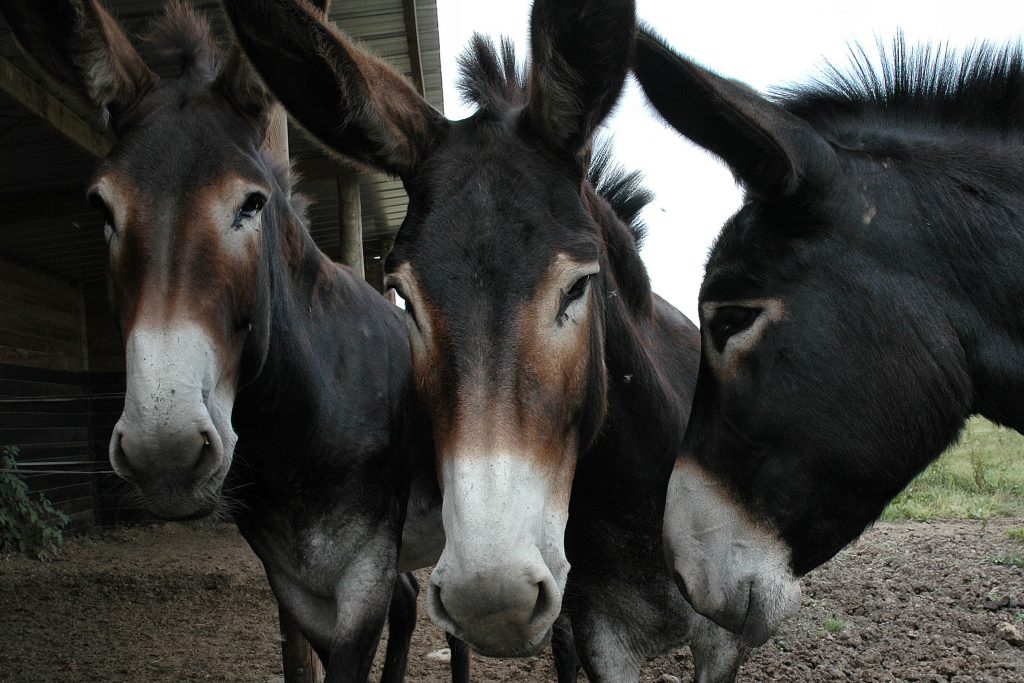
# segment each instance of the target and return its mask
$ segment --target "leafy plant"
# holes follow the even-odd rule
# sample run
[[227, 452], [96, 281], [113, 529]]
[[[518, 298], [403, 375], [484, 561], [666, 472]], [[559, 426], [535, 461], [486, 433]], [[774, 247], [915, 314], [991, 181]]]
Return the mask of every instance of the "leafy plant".
[[0, 452], [0, 552], [18, 551], [41, 560], [55, 559], [59, 554], [63, 543], [63, 529], [70, 519], [58, 509], [40, 492], [34, 500], [29, 493], [27, 484], [19, 472], [16, 457], [19, 452], [18, 447], [4, 446]]

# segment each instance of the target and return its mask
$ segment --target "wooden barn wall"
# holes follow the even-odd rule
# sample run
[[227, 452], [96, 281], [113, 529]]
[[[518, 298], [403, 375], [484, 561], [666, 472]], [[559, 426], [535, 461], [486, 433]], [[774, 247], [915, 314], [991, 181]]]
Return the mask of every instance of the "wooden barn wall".
[[[106, 457], [108, 439], [123, 404], [124, 384], [123, 361], [118, 332], [105, 307], [105, 293], [98, 302], [92, 300], [96, 294], [59, 278], [0, 259], [0, 445], [11, 445], [20, 448], [19, 465], [32, 491], [42, 492], [71, 518], [70, 530], [87, 527], [98, 521], [97, 505], [99, 498], [112, 484]], [[95, 354], [96, 367], [90, 366]]]
[[80, 372], [85, 370], [82, 291], [75, 285], [41, 272], [0, 260], [0, 363], [29, 367]]

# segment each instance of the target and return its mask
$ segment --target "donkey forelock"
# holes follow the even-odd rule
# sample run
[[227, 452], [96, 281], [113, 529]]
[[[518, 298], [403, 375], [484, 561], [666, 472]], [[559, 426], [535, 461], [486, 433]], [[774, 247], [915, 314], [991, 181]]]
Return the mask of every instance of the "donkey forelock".
[[476, 33], [472, 38], [470, 44], [458, 58], [459, 74], [458, 88], [465, 102], [476, 104], [481, 109], [497, 113], [524, 105], [527, 97], [527, 79], [525, 67], [518, 62], [514, 43], [507, 37], [502, 38], [498, 46], [487, 36]]
[[143, 53], [149, 65], [163, 77], [172, 78], [192, 78], [200, 82], [210, 82], [218, 69], [219, 51], [207, 20], [198, 14], [188, 5], [180, 0], [170, 0], [166, 5], [163, 13], [151, 25], [148, 33], [144, 36]]

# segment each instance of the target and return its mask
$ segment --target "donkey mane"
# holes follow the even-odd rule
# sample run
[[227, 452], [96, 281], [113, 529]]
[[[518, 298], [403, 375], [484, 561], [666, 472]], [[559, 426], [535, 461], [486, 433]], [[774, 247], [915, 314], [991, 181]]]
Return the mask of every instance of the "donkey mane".
[[1019, 42], [1000, 47], [984, 42], [976, 43], [961, 53], [947, 44], [908, 46], [903, 33], [898, 33], [889, 49], [879, 40], [876, 60], [861, 44], [850, 46], [850, 65], [844, 70], [831, 63], [826, 64], [821, 75], [808, 84], [777, 90], [775, 94], [781, 105], [822, 131], [835, 130], [850, 120], [874, 120], [885, 124], [924, 125], [988, 132], [1011, 138], [1024, 138], [1024, 53]]
[[638, 250], [641, 248], [647, 229], [646, 223], [639, 217], [642, 210], [654, 200], [654, 194], [643, 185], [643, 174], [639, 171], [629, 171], [614, 161], [610, 141], [606, 139], [599, 142], [595, 147], [587, 175], [588, 180], [598, 194], [606, 200], [620, 220], [627, 225]]
[[[514, 43], [505, 36], [497, 44], [486, 36], [476, 33], [458, 60], [459, 72], [459, 90], [464, 100], [486, 112], [499, 113], [525, 105], [528, 91], [527, 69], [518, 62]], [[653, 199], [653, 194], [642, 185], [643, 175], [638, 171], [628, 171], [614, 162], [610, 141], [602, 140], [595, 147], [586, 177], [597, 193], [607, 201], [621, 221], [626, 224], [639, 250], [646, 233], [646, 225], [640, 218], [640, 213]]]
[[508, 37], [502, 37], [498, 46], [488, 37], [475, 32], [469, 45], [458, 58], [459, 76], [458, 88], [465, 102], [475, 104], [484, 111], [500, 112], [524, 105], [527, 99], [528, 86], [525, 66], [518, 63], [514, 44]]

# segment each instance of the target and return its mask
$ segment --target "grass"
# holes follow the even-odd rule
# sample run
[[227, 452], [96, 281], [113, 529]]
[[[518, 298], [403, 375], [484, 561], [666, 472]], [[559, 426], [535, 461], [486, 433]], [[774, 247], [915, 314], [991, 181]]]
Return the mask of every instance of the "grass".
[[[904, 489], [883, 513], [882, 519], [889, 521], [913, 520], [924, 521], [941, 518], [987, 519], [1003, 516], [1024, 516], [1024, 437], [1015, 431], [999, 427], [981, 418], [972, 418], [967, 424], [959, 442], [952, 446]], [[1010, 530], [1019, 533], [1018, 537], [1024, 539], [1024, 528]]]
[[844, 630], [847, 624], [847, 622], [835, 616], [831, 616], [825, 620], [824, 625], [826, 630], [830, 633], [838, 633]]
[[993, 564], [1004, 566], [1011, 566], [1024, 569], [1024, 556], [1019, 552], [1006, 552], [990, 559]]
[[1015, 527], [1006, 531], [1006, 535], [1008, 539], [1013, 540], [1020, 540], [1024, 541], [1024, 527]]

